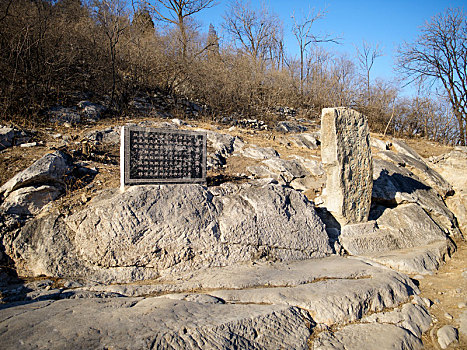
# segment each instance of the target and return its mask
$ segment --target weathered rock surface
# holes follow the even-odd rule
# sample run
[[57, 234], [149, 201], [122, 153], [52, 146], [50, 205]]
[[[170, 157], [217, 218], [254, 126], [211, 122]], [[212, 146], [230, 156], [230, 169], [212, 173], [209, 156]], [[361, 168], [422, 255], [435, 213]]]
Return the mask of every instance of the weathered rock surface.
[[7, 253], [16, 259], [19, 273], [36, 275], [43, 274], [51, 276], [81, 276], [92, 275], [94, 279], [127, 281], [152, 278], [165, 271], [193, 270], [208, 266], [225, 266], [236, 262], [262, 259], [277, 260], [303, 259], [326, 256], [332, 252], [324, 226], [310, 202], [298, 192], [276, 185], [226, 185], [208, 190], [198, 185], [139, 186], [131, 187], [124, 193], [109, 191], [91, 201], [86, 209], [65, 219], [53, 213], [28, 223], [16, 236], [9, 235], [4, 238]]
[[407, 203], [415, 203], [421, 206], [429, 215], [447, 234], [457, 237], [461, 236], [456, 219], [453, 214], [447, 207], [440, 195], [410, 171], [404, 167], [385, 160], [374, 159], [374, 181], [372, 195], [373, 204], [378, 203], [385, 205], [392, 206]]
[[450, 344], [454, 342], [458, 342], [459, 337], [458, 336], [458, 330], [452, 326], [448, 325], [446, 325], [442, 327], [437, 331], [438, 342], [439, 344], [442, 349], [446, 349]]
[[241, 155], [245, 157], [259, 160], [263, 160], [272, 158], [279, 157], [279, 155], [277, 151], [271, 147], [259, 147], [254, 145], [250, 145], [250, 146], [242, 149], [239, 153]]
[[384, 253], [377, 253], [369, 255], [367, 257], [386, 266], [405, 273], [426, 275], [434, 273], [441, 265], [445, 261], [453, 254], [456, 249], [455, 245], [449, 240], [445, 241], [440, 241], [418, 247], [402, 249]]
[[240, 348], [257, 349], [286, 347], [292, 349], [306, 349], [307, 338], [311, 335], [310, 328], [311, 319], [307, 312], [294, 307], [263, 305], [230, 305], [171, 300], [167, 298], [113, 298], [109, 299], [82, 299], [36, 302], [33, 309], [27, 305], [2, 310], [2, 320], [0, 324], [0, 331], [3, 349], [29, 348], [68, 349], [110, 348], [117, 349], [141, 349], [164, 348], [177, 349]]
[[460, 318], [459, 325], [460, 323], [459, 331], [465, 336], [467, 336], [467, 311], [465, 311], [461, 313]]
[[1, 126], [0, 124], [0, 151], [6, 148], [13, 146], [17, 146], [29, 141], [31, 137], [24, 131], [9, 127]]
[[369, 350], [382, 350], [405, 349], [422, 349], [423, 347], [421, 340], [415, 336], [409, 331], [403, 328], [390, 324], [357, 324], [346, 326], [334, 332], [322, 332], [313, 342], [313, 350], [321, 349], [356, 350], [364, 349]]
[[10, 194], [11, 192], [23, 187], [32, 186], [38, 184], [47, 184], [57, 186], [55, 187], [63, 186], [65, 177], [71, 172], [72, 166], [70, 158], [60, 151], [55, 151], [57, 152], [50, 153], [39, 159], [28, 168], [17, 174], [2, 186], [0, 188], [0, 193], [4, 198]]
[[199, 131], [206, 132], [207, 136], [207, 144], [208, 148], [207, 161], [207, 168], [210, 169], [216, 168], [220, 168], [226, 164], [226, 158], [230, 157], [234, 152], [239, 153], [245, 145], [245, 144], [241, 138], [232, 136], [228, 134], [224, 134], [216, 132], [209, 130], [199, 129]]
[[456, 147], [454, 150], [447, 154], [429, 159], [435, 168], [453, 187], [455, 191], [453, 196], [446, 198], [446, 203], [449, 208], [456, 216], [461, 230], [466, 236], [467, 232], [467, 177], [465, 174], [465, 169], [467, 169], [467, 147]]
[[240, 152], [242, 148], [246, 145], [240, 137], [232, 136], [228, 134], [223, 134], [216, 132], [208, 130], [201, 130], [207, 133], [207, 137], [208, 147], [211, 147], [217, 152], [224, 156], [228, 156], [235, 152]]
[[86, 134], [85, 138], [90, 141], [97, 144], [116, 145], [120, 144], [120, 128], [116, 127], [111, 127], [101, 130], [97, 130]]
[[[170, 275], [153, 285], [130, 284], [126, 285], [97, 285], [93, 287], [80, 287], [67, 291], [50, 290], [50, 294], [38, 296], [27, 304], [10, 304], [2, 310], [0, 321], [0, 336], [5, 349], [21, 347], [74, 348], [194, 348], [274, 348], [307, 349], [310, 336], [319, 321], [331, 325], [357, 321], [369, 313], [395, 307], [408, 301], [411, 295], [419, 291], [408, 277], [384, 268], [373, 266], [353, 258], [329, 257], [323, 259], [276, 263], [247, 264], [202, 270], [180, 275]], [[376, 322], [393, 323], [400, 327], [408, 327], [414, 334], [409, 340], [417, 345], [419, 331], [425, 329], [427, 318], [424, 308], [408, 304], [400, 310], [378, 314], [378, 321], [370, 316], [364, 321], [371, 324], [371, 329], [381, 329]], [[393, 344], [397, 346], [407, 335], [398, 327], [395, 334], [390, 326]], [[117, 297], [124, 295], [144, 295], [172, 291], [178, 294], [165, 294], [159, 297]], [[365, 337], [367, 328], [356, 328], [353, 337]], [[207, 291], [201, 294], [186, 292], [194, 289]]]
[[374, 137], [371, 137], [370, 140], [371, 147], [373, 147], [377, 149], [377, 150], [384, 151], [389, 149], [388, 144], [388, 143], [384, 141]]
[[19, 188], [19, 189], [10, 193], [10, 194], [3, 202], [0, 206], [0, 212], [6, 214], [11, 214], [25, 216], [38, 214], [45, 205], [55, 200], [62, 194], [62, 190], [54, 186], [42, 185], [37, 185], [35, 186], [31, 186]]
[[420, 161], [423, 162], [423, 158], [411, 147], [406, 144], [403, 140], [397, 139], [392, 139], [391, 143], [391, 147], [395, 150], [400, 154], [405, 155]]
[[443, 260], [455, 249], [454, 245], [447, 239], [446, 235], [422, 208], [416, 204], [404, 204], [392, 209], [386, 208], [382, 214], [377, 220], [364, 223], [343, 226], [339, 240], [343, 247], [351, 254], [365, 256], [381, 263], [405, 272], [426, 274], [435, 271]]
[[409, 331], [418, 338], [421, 338], [422, 334], [427, 331], [430, 327], [432, 320], [431, 316], [424, 307], [408, 303], [399, 308], [388, 312], [376, 313], [362, 318], [362, 323], [375, 323], [394, 324]]
[[279, 158], [273, 158], [262, 161], [262, 165], [258, 166], [253, 166], [247, 167], [247, 170], [254, 175], [261, 177], [271, 177], [282, 183], [286, 184], [290, 184], [294, 180], [299, 178], [303, 178], [310, 174], [299, 161], [293, 159], [291, 160], [287, 160]]
[[403, 154], [397, 154], [391, 151], [382, 151], [377, 154], [381, 159], [389, 161], [401, 166], [406, 167], [420, 179], [424, 183], [436, 191], [444, 198], [453, 194], [453, 186], [448, 182], [435, 170], [431, 168], [422, 160]]
[[363, 222], [368, 220], [371, 201], [371, 193], [373, 184], [372, 171], [372, 158], [367, 120], [362, 114], [347, 108], [326, 108], [322, 110], [321, 127], [321, 137], [322, 147], [321, 152], [323, 163], [327, 176], [326, 188], [327, 194], [325, 202], [328, 210], [335, 213], [337, 220], [343, 224]]
[[307, 130], [307, 127], [306, 127], [295, 122], [287, 121], [281, 121], [277, 123], [276, 130], [280, 132], [287, 133], [297, 133], [302, 132]]
[[300, 147], [313, 150], [318, 148], [320, 143], [313, 134], [307, 133], [300, 133], [300, 134], [289, 136], [288, 139], [291, 143], [295, 144], [298, 147]]

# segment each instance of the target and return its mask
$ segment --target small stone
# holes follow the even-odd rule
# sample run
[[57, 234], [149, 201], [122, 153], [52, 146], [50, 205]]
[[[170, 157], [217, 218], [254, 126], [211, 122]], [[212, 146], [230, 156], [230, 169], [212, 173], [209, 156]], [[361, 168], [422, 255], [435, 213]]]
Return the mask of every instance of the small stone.
[[65, 289], [75, 288], [82, 287], [82, 284], [79, 283], [75, 281], [66, 281], [63, 286], [64, 286]]
[[29, 143], [24, 143], [19, 146], [23, 148], [28, 148], [37, 146], [37, 142], [33, 142]]
[[466, 303], [465, 302], [462, 302], [458, 303], [458, 308], [460, 308], [461, 309], [466, 307]]
[[446, 318], [450, 320], [454, 319], [452, 318], [454, 317], [450, 314], [446, 312], [444, 315], [445, 317]]
[[439, 344], [442, 349], [446, 349], [450, 344], [454, 342], [458, 342], [458, 330], [451, 326], [447, 325], [442, 327], [437, 331], [438, 342]]
[[71, 128], [72, 126], [70, 123], [66, 122], [62, 125], [67, 128]]
[[86, 194], [84, 192], [81, 196], [81, 199], [82, 203], [85, 203], [89, 200]]
[[434, 304], [439, 304], [440, 302], [441, 301], [437, 298], [435, 299], [434, 300]]

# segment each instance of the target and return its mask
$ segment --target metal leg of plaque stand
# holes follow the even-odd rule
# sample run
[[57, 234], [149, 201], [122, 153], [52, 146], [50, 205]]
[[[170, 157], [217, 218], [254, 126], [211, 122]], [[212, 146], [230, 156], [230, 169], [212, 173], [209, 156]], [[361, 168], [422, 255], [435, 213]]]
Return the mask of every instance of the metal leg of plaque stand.
[[120, 153], [120, 191], [121, 193], [125, 192], [125, 147], [124, 126], [122, 126], [121, 128], [121, 132]]

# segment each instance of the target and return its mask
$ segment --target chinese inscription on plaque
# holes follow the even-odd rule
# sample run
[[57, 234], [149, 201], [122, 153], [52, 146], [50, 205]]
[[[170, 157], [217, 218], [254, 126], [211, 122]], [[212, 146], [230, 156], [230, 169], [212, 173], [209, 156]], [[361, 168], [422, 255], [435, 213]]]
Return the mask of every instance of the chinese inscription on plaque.
[[206, 179], [206, 134], [192, 131], [167, 130], [124, 126], [122, 130], [121, 139], [121, 185], [142, 184], [188, 183], [204, 183]]

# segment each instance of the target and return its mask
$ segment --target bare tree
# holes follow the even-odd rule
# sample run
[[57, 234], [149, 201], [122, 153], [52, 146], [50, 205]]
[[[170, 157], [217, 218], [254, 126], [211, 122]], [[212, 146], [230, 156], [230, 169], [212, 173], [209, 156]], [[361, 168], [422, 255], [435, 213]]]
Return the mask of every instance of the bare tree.
[[243, 50], [255, 59], [264, 60], [271, 55], [271, 52], [279, 50], [283, 48], [282, 41], [282, 24], [279, 18], [273, 13], [263, 4], [259, 10], [252, 9], [250, 2], [246, 2], [242, 0], [234, 0], [230, 5], [224, 17], [224, 27], [229, 34], [233, 37], [234, 41], [240, 45]]
[[466, 66], [467, 60], [467, 23], [465, 13], [461, 8], [448, 9], [443, 13], [434, 17], [421, 28], [421, 33], [414, 43], [406, 43], [399, 49], [398, 64], [399, 69], [410, 79], [414, 80], [422, 78], [432, 84], [441, 83], [447, 95], [458, 123], [461, 144], [466, 146], [467, 138], [467, 72]]
[[379, 45], [380, 44], [371, 44], [364, 40], [363, 40], [361, 48], [356, 47], [358, 63], [363, 72], [363, 81], [366, 89], [367, 99], [367, 103], [371, 105], [371, 80], [370, 74], [376, 59], [377, 58], [382, 56], [383, 52]]
[[128, 28], [130, 24], [128, 19], [126, 16], [126, 9], [125, 11], [126, 4], [124, 0], [94, 0], [93, 4], [94, 8], [94, 13], [108, 41], [111, 65], [112, 79], [112, 85], [111, 100], [113, 103], [116, 89], [116, 69], [117, 45], [123, 32]]
[[186, 22], [188, 18], [204, 9], [209, 8], [215, 5], [214, 0], [146, 0], [145, 2], [153, 11], [159, 20], [176, 25], [180, 33], [181, 49], [182, 58], [186, 59], [187, 53], [188, 42], [187, 27]]
[[333, 37], [328, 34], [318, 36], [312, 32], [312, 27], [315, 21], [324, 17], [326, 13], [325, 11], [321, 10], [315, 13], [314, 10], [309, 10], [308, 14], [298, 19], [297, 18], [294, 11], [291, 17], [293, 20], [292, 32], [298, 42], [300, 55], [300, 93], [303, 93], [303, 83], [305, 79], [305, 70], [304, 65], [306, 58], [306, 54], [310, 45], [318, 43], [329, 42], [338, 43], [339, 38]]

